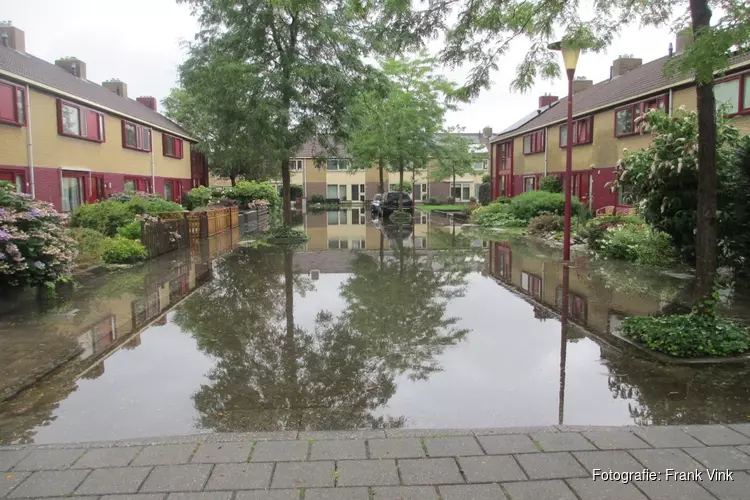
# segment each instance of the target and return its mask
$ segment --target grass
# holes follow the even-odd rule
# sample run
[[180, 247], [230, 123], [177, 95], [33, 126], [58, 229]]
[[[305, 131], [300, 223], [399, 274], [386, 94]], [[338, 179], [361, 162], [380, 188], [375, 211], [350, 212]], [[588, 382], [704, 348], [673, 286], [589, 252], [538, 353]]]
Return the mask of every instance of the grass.
[[453, 204], [455, 205], [416, 205], [415, 208], [422, 211], [446, 210], [449, 211], [460, 211], [463, 209], [463, 205], [459, 205]]

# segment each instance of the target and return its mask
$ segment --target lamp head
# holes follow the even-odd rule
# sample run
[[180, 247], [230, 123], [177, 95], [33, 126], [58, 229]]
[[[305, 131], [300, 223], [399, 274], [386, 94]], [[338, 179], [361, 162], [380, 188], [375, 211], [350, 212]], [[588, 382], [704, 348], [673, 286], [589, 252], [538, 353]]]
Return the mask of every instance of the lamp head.
[[548, 44], [548, 49], [561, 52], [563, 57], [564, 64], [566, 71], [575, 71], [580, 53], [580, 49], [571, 47], [561, 41]]

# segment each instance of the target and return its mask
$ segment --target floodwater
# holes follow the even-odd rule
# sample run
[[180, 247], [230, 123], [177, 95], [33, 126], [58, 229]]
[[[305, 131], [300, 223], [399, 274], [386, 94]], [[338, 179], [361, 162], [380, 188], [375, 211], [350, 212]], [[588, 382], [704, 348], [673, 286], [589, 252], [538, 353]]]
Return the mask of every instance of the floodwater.
[[627, 315], [658, 313], [683, 301], [687, 282], [679, 277], [641, 272], [631, 266], [577, 258], [566, 279], [558, 249], [523, 239], [487, 238], [435, 214], [416, 214], [412, 225], [400, 229], [371, 220], [365, 210], [356, 209], [305, 215], [301, 223], [312, 239], [292, 252], [269, 246], [238, 244], [238, 237], [139, 268], [86, 278], [70, 296], [42, 304], [32, 297], [23, 298], [0, 318], [0, 342], [26, 361], [16, 371], [29, 365], [31, 343], [18, 340], [33, 335], [37, 346], [69, 344], [84, 347], [82, 355], [0, 405], [0, 442], [74, 442], [231, 431], [318, 430], [390, 427], [437, 428], [592, 424], [596, 425], [726, 423], [744, 421], [750, 416], [750, 369], [744, 365], [670, 366], [655, 363], [630, 347], [614, 347], [607, 339], [620, 320]]

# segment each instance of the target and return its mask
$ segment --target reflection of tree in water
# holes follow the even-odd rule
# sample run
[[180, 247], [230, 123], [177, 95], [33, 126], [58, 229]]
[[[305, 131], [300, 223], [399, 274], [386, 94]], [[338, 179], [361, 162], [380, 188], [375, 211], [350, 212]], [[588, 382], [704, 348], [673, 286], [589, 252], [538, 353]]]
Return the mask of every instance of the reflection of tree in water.
[[[374, 417], [371, 411], [387, 402], [395, 392], [394, 376], [407, 372], [414, 378], [424, 378], [440, 368], [433, 359], [447, 345], [452, 345], [468, 333], [455, 328], [456, 319], [445, 318], [445, 300], [458, 292], [461, 282], [458, 272], [435, 273], [427, 263], [412, 257], [402, 250], [395, 261], [382, 262], [360, 253], [356, 258], [352, 277], [342, 285], [342, 295], [347, 299], [347, 308], [338, 317], [323, 309], [317, 313], [312, 331], [304, 330], [294, 323], [294, 293], [303, 294], [312, 286], [308, 278], [293, 273], [293, 253], [271, 249], [242, 249], [218, 264], [214, 280], [188, 299], [175, 314], [175, 323], [193, 334], [202, 350], [217, 358], [217, 364], [194, 397], [200, 427], [220, 431], [292, 429], [337, 429], [370, 426], [403, 426], [403, 418]], [[409, 298], [395, 302], [392, 297]]]
[[750, 410], [750, 366], [743, 365], [681, 366], [668, 366], [629, 356], [615, 350], [603, 349], [602, 359], [610, 371], [609, 386], [614, 398], [635, 400], [628, 407], [635, 424], [644, 425], [692, 424], [708, 424], [746, 421]]

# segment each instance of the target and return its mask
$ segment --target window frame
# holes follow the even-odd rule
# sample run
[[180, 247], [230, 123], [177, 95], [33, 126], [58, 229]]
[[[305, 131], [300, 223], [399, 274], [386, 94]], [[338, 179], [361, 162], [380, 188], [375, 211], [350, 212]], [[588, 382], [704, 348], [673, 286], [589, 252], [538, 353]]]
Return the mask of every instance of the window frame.
[[[163, 156], [171, 158], [180, 160], [184, 158], [184, 140], [173, 135], [165, 133], [162, 133], [162, 146]], [[170, 154], [167, 153], [167, 142], [173, 141], [172, 153]], [[152, 141], [153, 143], [153, 136]]]
[[[523, 155], [529, 155], [544, 153], [546, 149], [546, 129], [542, 129], [524, 135], [522, 139], [523, 143]], [[527, 153], [526, 142], [527, 138], [529, 138], [529, 149]]]
[[[573, 141], [572, 143], [573, 147], [593, 143], [594, 117], [595, 116], [592, 115], [573, 120]], [[567, 142], [567, 123], [564, 123], [559, 126], [559, 147], [564, 150], [567, 146], [567, 144], [563, 144], [563, 137]], [[582, 141], [580, 139], [580, 134], [575, 134], [582, 123], [588, 123], [588, 126], [586, 127], [587, 135], [586, 139]], [[563, 133], [563, 129], [565, 129], [565, 134]]]
[[750, 82], [750, 71], [745, 71], [728, 76], [714, 81], [714, 87], [717, 85], [735, 80], [739, 80], [738, 93], [738, 111], [725, 115], [731, 117], [741, 115], [750, 114], [750, 96], [748, 99], [747, 106], [745, 106], [745, 102], [744, 96], [747, 86]]
[[[627, 137], [644, 134], [635, 123], [638, 118], [645, 115], [646, 112], [651, 109], [659, 109], [657, 104], [657, 108], [646, 107], [648, 104], [654, 101], [659, 102], [659, 101], [663, 102], [664, 110], [667, 110], [669, 105], [669, 95], [665, 93], [622, 106], [616, 107], [613, 111], [613, 133], [615, 138]], [[633, 116], [631, 122], [633, 126], [632, 132], [622, 133], [618, 134], [617, 129], [617, 116], [618, 112], [628, 109], [632, 110]], [[641, 114], [636, 117], [636, 109]]]
[[[137, 151], [150, 153], [153, 148], [153, 132], [151, 128], [126, 120], [122, 120], [122, 146], [123, 148]], [[136, 146], [132, 146], [127, 143], [127, 126], [129, 125], [135, 127]], [[148, 133], [149, 139], [149, 146], [147, 150], [143, 145], [144, 133]]]
[[497, 159], [496, 164], [498, 172], [507, 172], [512, 170], [513, 154], [513, 139], [498, 143], [496, 151], [497, 151]]
[[[326, 171], [348, 171], [350, 162], [348, 158], [328, 158], [326, 162]], [[336, 162], [336, 168], [334, 169], [330, 168], [331, 162]], [[341, 166], [341, 162], [345, 162], [346, 167], [342, 169]]]
[[[64, 136], [101, 144], [106, 142], [106, 130], [103, 113], [95, 109], [72, 102], [64, 99], [57, 98], [58, 124], [58, 135]], [[78, 123], [79, 133], [75, 134], [65, 131], [63, 121], [63, 105], [78, 109]], [[93, 138], [89, 136], [88, 125], [88, 113], [93, 113], [97, 115], [97, 123], [100, 139]], [[86, 135], [83, 135], [83, 123], [86, 123]], [[82, 114], [86, 116], [82, 119]]]
[[[11, 105], [14, 111], [14, 119], [12, 120], [0, 118], [0, 123], [20, 127], [26, 126], [27, 122], [26, 91], [25, 87], [13, 83], [6, 80], [0, 80], [0, 86], [10, 87], [13, 92], [13, 99]], [[19, 109], [18, 100], [19, 92], [22, 96], [22, 105]], [[21, 119], [19, 110], [23, 108], [23, 119]]]
[[[300, 158], [293, 158], [291, 159], [290, 160], [290, 172], [302, 172], [304, 167], [304, 159]], [[293, 168], [292, 165], [296, 165]]]
[[[538, 190], [537, 185], [537, 176], [535, 175], [526, 175], [528, 176], [523, 176], [523, 193], [536, 191]], [[526, 188], [526, 182], [529, 178], [530, 179], [534, 182], [532, 182], [533, 186], [531, 191], [527, 191]]]

